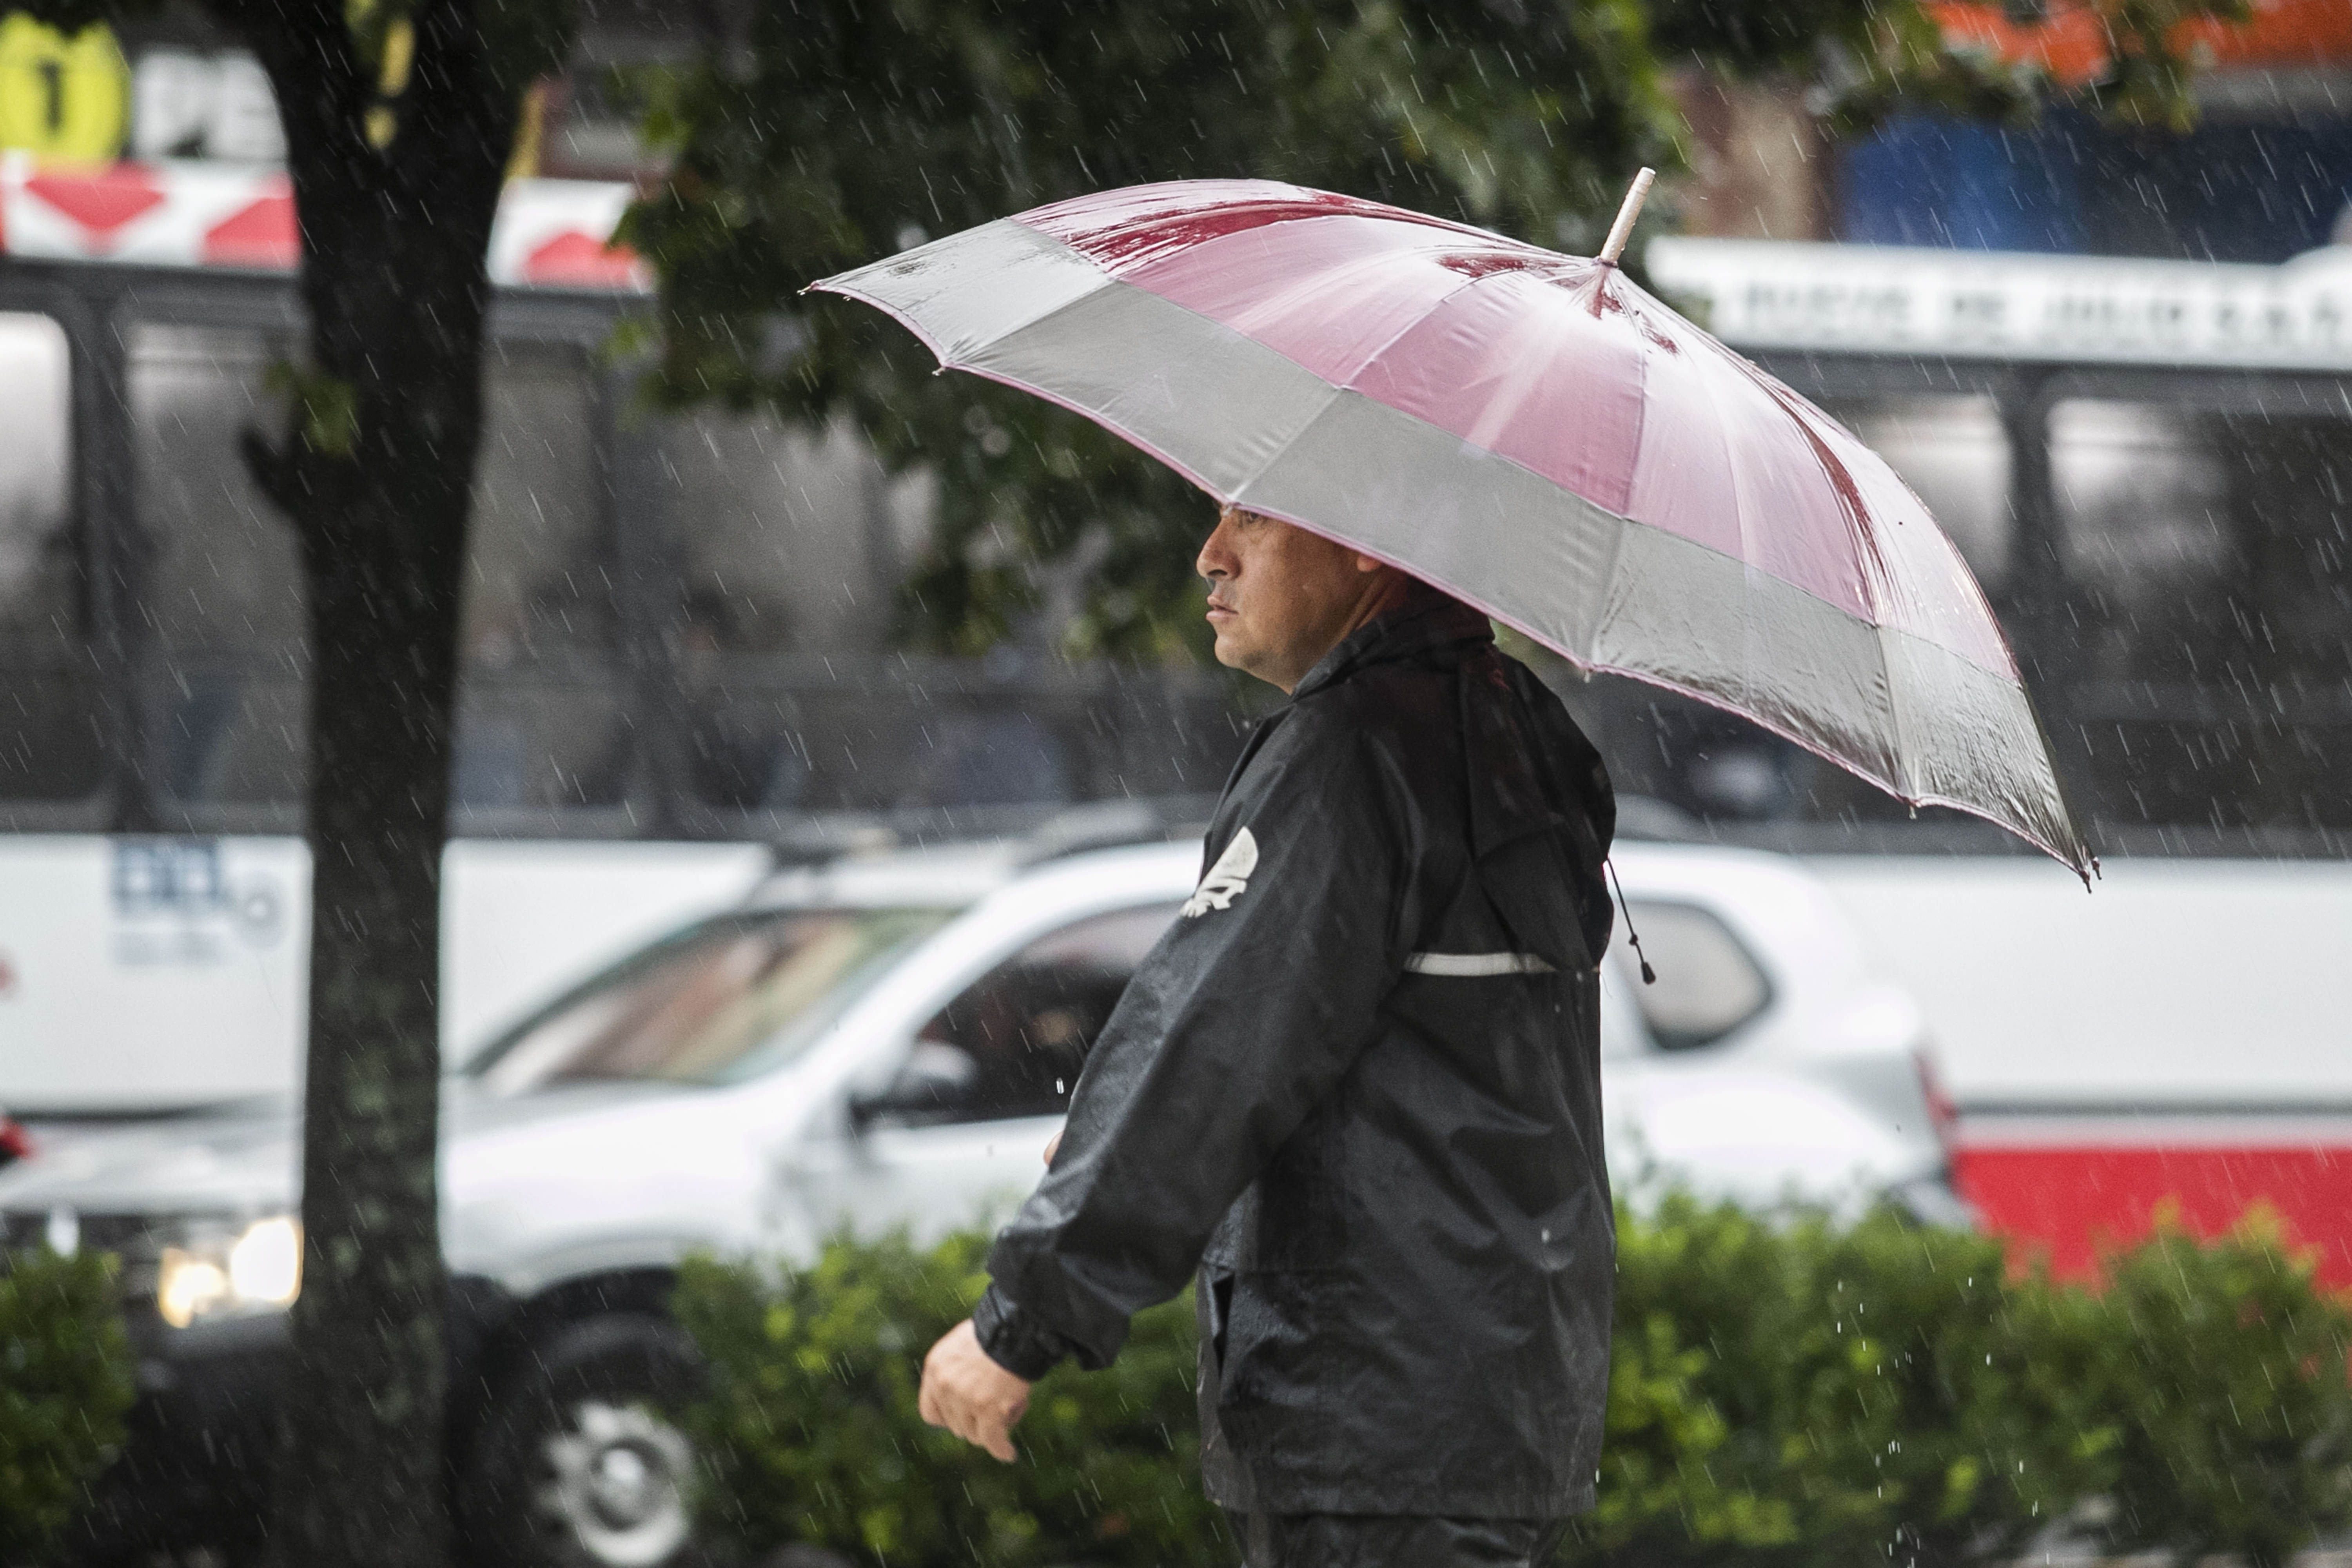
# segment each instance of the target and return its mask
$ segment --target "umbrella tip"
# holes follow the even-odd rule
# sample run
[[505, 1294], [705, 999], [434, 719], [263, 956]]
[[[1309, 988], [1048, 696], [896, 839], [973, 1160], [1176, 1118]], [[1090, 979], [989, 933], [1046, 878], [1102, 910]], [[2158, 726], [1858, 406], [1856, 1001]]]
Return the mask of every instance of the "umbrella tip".
[[1616, 218], [1597, 259], [1604, 265], [1615, 266], [1627, 242], [1655, 175], [1654, 169], [1644, 166], [1635, 176]]

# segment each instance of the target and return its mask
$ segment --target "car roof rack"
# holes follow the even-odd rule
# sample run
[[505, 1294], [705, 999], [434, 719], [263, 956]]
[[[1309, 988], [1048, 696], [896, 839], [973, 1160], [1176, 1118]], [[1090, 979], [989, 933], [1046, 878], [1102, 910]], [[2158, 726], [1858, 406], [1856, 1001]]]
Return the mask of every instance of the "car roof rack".
[[1098, 849], [1169, 842], [1204, 835], [1218, 798], [1211, 794], [1098, 801], [1065, 808], [1042, 824], [1025, 838], [1017, 863], [1029, 866]]
[[1211, 794], [1159, 797], [1131, 797], [1076, 804], [1041, 803], [966, 807], [909, 808], [880, 812], [822, 812], [799, 814], [782, 821], [769, 841], [772, 869], [820, 866], [849, 857], [993, 842], [1009, 844], [1015, 866], [1029, 866], [1097, 849], [1169, 841], [1203, 833], [1217, 798]]
[[[959, 807], [907, 808], [879, 812], [811, 812], [784, 818], [768, 842], [774, 871], [820, 866], [847, 858], [988, 843], [1006, 844], [1013, 867], [1024, 868], [1091, 851], [1199, 837], [1206, 833], [1218, 796], [1205, 793], [1102, 800], [1077, 804], [1037, 803]], [[1706, 843], [1716, 837], [1701, 820], [1654, 796], [1619, 795], [1616, 837], [1622, 841]]]

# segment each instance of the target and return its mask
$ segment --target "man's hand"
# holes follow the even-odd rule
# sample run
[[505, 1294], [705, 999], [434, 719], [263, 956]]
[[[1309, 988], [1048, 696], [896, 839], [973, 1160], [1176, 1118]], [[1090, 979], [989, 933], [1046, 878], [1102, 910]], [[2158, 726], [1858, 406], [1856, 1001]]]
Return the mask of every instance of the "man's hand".
[[993, 1362], [980, 1346], [972, 1323], [967, 1319], [935, 1343], [925, 1361], [918, 1410], [926, 1423], [944, 1427], [968, 1442], [980, 1446], [999, 1460], [1010, 1463], [1017, 1457], [1009, 1432], [1025, 1412], [1031, 1384]]
[[1043, 1152], [1044, 1163], [1050, 1168], [1062, 1139], [1062, 1132], [1056, 1131], [1049, 1141]]

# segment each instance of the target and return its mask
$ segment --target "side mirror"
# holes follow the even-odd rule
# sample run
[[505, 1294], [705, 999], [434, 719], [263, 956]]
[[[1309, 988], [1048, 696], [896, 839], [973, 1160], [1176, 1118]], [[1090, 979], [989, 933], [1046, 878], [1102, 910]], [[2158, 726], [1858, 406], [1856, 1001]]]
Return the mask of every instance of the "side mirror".
[[950, 1110], [969, 1098], [979, 1079], [979, 1068], [971, 1054], [959, 1047], [933, 1041], [918, 1041], [891, 1081], [879, 1091], [852, 1095], [846, 1107], [852, 1127], [860, 1132], [884, 1115], [929, 1120]]

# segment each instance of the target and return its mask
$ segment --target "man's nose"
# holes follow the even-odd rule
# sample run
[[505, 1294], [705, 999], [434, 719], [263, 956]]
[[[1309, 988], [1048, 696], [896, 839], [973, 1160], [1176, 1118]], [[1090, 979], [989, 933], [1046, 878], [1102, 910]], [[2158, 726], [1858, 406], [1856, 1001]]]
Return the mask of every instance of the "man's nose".
[[1233, 575], [1234, 558], [1226, 539], [1226, 531], [1232, 525], [1231, 512], [1221, 513], [1218, 523], [1202, 545], [1196, 560], [1196, 574], [1214, 583]]

